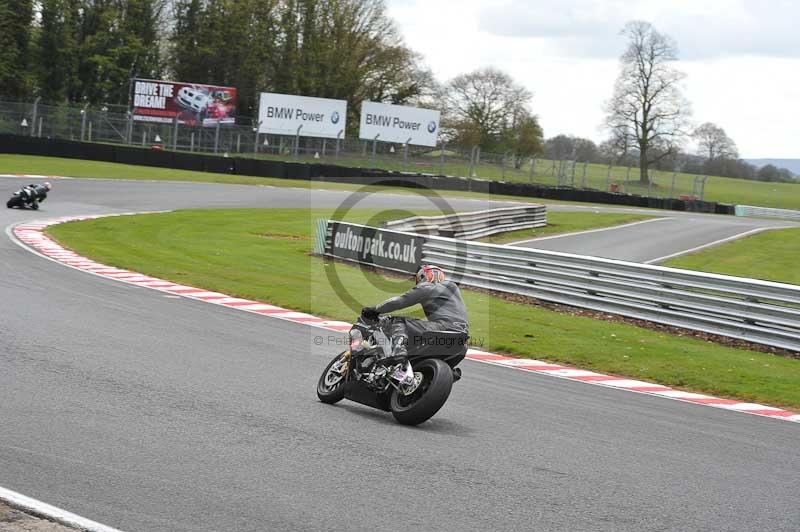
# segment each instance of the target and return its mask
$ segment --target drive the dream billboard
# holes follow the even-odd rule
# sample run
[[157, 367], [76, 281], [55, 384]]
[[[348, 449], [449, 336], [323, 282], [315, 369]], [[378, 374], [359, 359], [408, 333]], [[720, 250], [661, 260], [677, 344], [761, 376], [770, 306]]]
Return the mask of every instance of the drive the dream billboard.
[[436, 146], [439, 129], [440, 111], [411, 107], [362, 101], [360, 124], [360, 139], [374, 140], [378, 135], [378, 140], [385, 142], [406, 143], [431, 147]]
[[335, 138], [340, 135], [344, 137], [347, 108], [347, 102], [343, 100], [310, 97], [272, 93], [261, 93], [259, 108], [259, 133], [290, 135], [295, 135], [299, 132], [299, 136]]
[[162, 123], [172, 123], [177, 118], [180, 124], [190, 125], [215, 126], [219, 124], [234, 124], [237, 104], [237, 88], [209, 85], [156, 80], [134, 79], [132, 85], [132, 107], [134, 120], [139, 121]]

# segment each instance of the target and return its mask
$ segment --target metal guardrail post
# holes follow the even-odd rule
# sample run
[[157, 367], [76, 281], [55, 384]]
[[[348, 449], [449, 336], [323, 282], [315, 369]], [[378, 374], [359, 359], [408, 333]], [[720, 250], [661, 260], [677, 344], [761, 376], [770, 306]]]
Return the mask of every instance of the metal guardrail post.
[[403, 167], [404, 171], [407, 171], [408, 165], [408, 152], [409, 144], [412, 139], [413, 138], [408, 138], [406, 142], [404, 143], [403, 162]]
[[215, 154], [218, 153], [219, 145], [220, 128], [220, 124], [218, 120], [215, 129], [214, 146], [213, 150]]
[[174, 119], [173, 136], [173, 140], [172, 144], [173, 150], [177, 150], [178, 142], [179, 124], [179, 120], [177, 116], [177, 114]]
[[344, 131], [343, 129], [337, 133], [336, 142], [335, 155], [335, 159], [338, 159], [340, 151], [340, 147], [341, 137]]

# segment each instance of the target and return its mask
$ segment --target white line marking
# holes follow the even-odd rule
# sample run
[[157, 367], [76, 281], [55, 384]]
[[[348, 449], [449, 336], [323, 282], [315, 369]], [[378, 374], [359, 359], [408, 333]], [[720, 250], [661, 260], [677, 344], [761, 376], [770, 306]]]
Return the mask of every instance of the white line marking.
[[628, 223], [626, 224], [607, 227], [574, 232], [542, 237], [540, 237], [513, 242], [506, 244], [507, 245], [514, 246], [530, 242], [547, 240], [574, 236], [605, 231], [615, 230], [647, 223], [669, 220], [675, 219], [671, 217], [660, 217], [662, 218], [657, 218]]
[[0, 487], [0, 500], [8, 502], [11, 506], [19, 508], [28, 512], [34, 515], [40, 516], [67, 526], [90, 532], [122, 532], [119, 530], [77, 515], [40, 501], [5, 488]]
[[686, 250], [681, 251], [657, 258], [646, 261], [643, 264], [651, 264], [663, 261], [668, 259], [698, 251], [725, 243], [731, 241], [743, 238], [764, 231], [782, 228], [780, 227], [766, 227], [754, 229], [728, 237], [705, 244]]

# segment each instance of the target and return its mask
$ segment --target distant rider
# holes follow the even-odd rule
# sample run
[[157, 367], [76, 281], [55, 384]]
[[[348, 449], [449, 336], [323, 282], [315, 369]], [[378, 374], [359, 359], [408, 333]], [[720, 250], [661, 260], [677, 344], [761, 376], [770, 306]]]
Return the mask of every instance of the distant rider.
[[23, 201], [34, 209], [38, 209], [40, 203], [44, 201], [47, 197], [47, 193], [51, 190], [52, 186], [48, 181], [42, 184], [31, 184], [21, 189]]
[[374, 307], [364, 307], [361, 315], [368, 319], [377, 319], [379, 315], [389, 313], [420, 304], [428, 321], [405, 317], [392, 317], [389, 330], [392, 341], [392, 357], [405, 357], [408, 353], [408, 346], [418, 347], [423, 345], [422, 335], [426, 332], [439, 331], [453, 331], [468, 333], [468, 315], [459, 288], [456, 283], [445, 279], [445, 272], [437, 266], [423, 265], [415, 275], [416, 285], [404, 294], [389, 299]]

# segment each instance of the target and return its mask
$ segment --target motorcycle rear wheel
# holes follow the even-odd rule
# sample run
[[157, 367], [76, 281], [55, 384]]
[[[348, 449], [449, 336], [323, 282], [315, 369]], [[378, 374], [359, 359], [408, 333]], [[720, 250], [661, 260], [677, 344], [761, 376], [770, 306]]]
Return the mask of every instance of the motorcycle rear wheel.
[[19, 206], [22, 206], [22, 202], [20, 197], [15, 195], [10, 198], [7, 202], [7, 208], [11, 208]]
[[414, 366], [414, 372], [422, 374], [422, 380], [416, 390], [408, 396], [395, 389], [391, 392], [390, 407], [393, 415], [398, 422], [405, 425], [417, 425], [426, 421], [438, 412], [448, 399], [452, 388], [453, 380], [453, 373], [450, 367], [440, 359], [426, 359]]
[[341, 375], [332, 368], [344, 357], [345, 353], [341, 353], [334, 358], [326, 367], [319, 379], [317, 389], [317, 394], [320, 401], [329, 404], [333, 404], [341, 401], [344, 397], [344, 389], [345, 375]]

